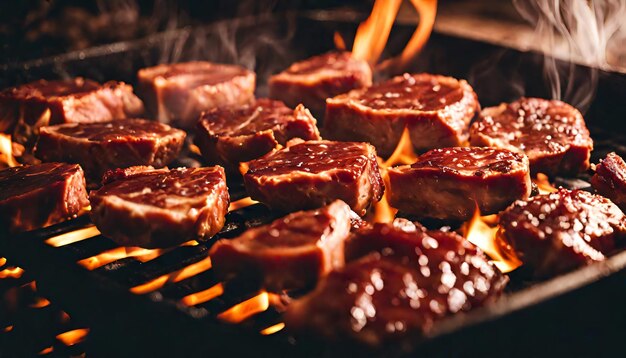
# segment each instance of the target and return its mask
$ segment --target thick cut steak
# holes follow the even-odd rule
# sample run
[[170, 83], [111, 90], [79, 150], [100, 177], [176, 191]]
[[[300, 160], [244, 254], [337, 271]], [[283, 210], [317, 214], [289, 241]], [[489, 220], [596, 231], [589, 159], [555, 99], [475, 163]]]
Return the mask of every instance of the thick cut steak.
[[421, 153], [431, 149], [463, 145], [468, 140], [468, 125], [479, 109], [476, 93], [466, 81], [432, 74], [405, 74], [382, 83], [376, 84], [368, 88], [356, 90], [327, 100], [327, 105], [323, 133], [327, 139], [361, 141], [368, 142], [374, 145], [381, 156], [386, 157], [390, 156], [396, 147], [405, 128], [409, 131], [414, 150]]
[[40, 128], [40, 136], [35, 149], [35, 156], [44, 161], [56, 161], [80, 164], [89, 177], [100, 179], [105, 170], [142, 165], [159, 168], [167, 165], [175, 159], [180, 151], [186, 136], [185, 132], [157, 122], [139, 119], [127, 119], [104, 123], [76, 124], [65, 124]]
[[602, 195], [610, 199], [624, 211], [626, 211], [626, 161], [615, 153], [609, 153], [603, 161], [600, 164], [596, 165], [596, 173], [591, 179], [591, 183], [595, 190]]
[[420, 156], [416, 163], [388, 169], [390, 204], [402, 212], [416, 217], [458, 220], [470, 219], [478, 206], [482, 214], [494, 214], [504, 209], [516, 200], [528, 198], [531, 192], [531, 184], [528, 158], [523, 154], [496, 148], [464, 147], [455, 147], [432, 150]]
[[179, 127], [188, 128], [193, 128], [202, 112], [216, 108], [237, 107], [253, 101], [256, 77], [254, 73], [242, 67], [232, 65], [218, 64], [207, 62], [187, 62], [174, 64], [165, 64], [142, 69], [138, 73], [140, 94], [146, 103], [147, 108], [160, 122], [169, 123]]
[[299, 104], [294, 111], [281, 102], [268, 99], [259, 99], [252, 104], [240, 108], [218, 109], [204, 113], [198, 123], [198, 129], [195, 139], [204, 157], [212, 164], [221, 164], [231, 171], [238, 171], [239, 163], [258, 158], [269, 152], [279, 144], [284, 146], [290, 139], [299, 138], [306, 140], [320, 140], [319, 132], [316, 125], [316, 120], [307, 109]]
[[269, 81], [269, 87], [270, 97], [284, 101], [288, 106], [293, 107], [301, 103], [312, 110], [319, 119], [324, 112], [327, 99], [349, 91], [355, 89], [370, 86], [372, 82], [372, 73], [367, 61], [354, 59], [349, 52], [329, 52], [293, 64], [284, 71], [271, 77]]
[[216, 277], [221, 280], [227, 280], [234, 277], [258, 280], [269, 290], [277, 292], [284, 290], [298, 289], [314, 287], [319, 278], [331, 270], [344, 266], [344, 241], [350, 233], [350, 207], [339, 200], [325, 207], [315, 210], [293, 213], [268, 225], [250, 229], [235, 239], [218, 241], [210, 251]]
[[89, 205], [84, 174], [79, 165], [73, 164], [51, 163], [46, 163], [37, 165], [16, 167], [0, 170], [0, 234], [28, 231], [58, 223], [82, 213]]
[[15, 133], [14, 139], [22, 143], [32, 140], [41, 126], [65, 123], [82, 123], [105, 122], [113, 120], [141, 116], [144, 110], [142, 101], [134, 95], [132, 87], [124, 83], [111, 81], [104, 84], [81, 78], [75, 78], [70, 80], [50, 81], [42, 80], [7, 89], [0, 93], [0, 132]]
[[559, 189], [557, 192], [535, 196], [525, 201], [518, 201], [503, 212], [500, 218], [500, 237], [513, 247], [525, 266], [537, 277], [549, 277], [589, 263], [605, 260], [605, 255], [612, 253], [617, 247], [623, 246], [626, 239], [626, 217], [615, 204], [601, 196], [578, 190]]
[[91, 215], [93, 221], [101, 232], [123, 246], [139, 246], [148, 248], [173, 246], [194, 239], [210, 238], [223, 227], [228, 208], [229, 198], [223, 168], [217, 166], [204, 168], [184, 168], [135, 171], [126, 175], [121, 175], [119, 180], [113, 180], [96, 191], [91, 191], [90, 198], [92, 208]]
[[535, 98], [523, 98], [509, 104], [504, 103], [496, 107], [485, 108], [470, 129], [472, 145], [481, 146], [497, 147], [525, 153], [529, 157], [532, 173], [542, 173], [552, 176], [558, 174], [575, 174], [589, 168], [590, 153], [593, 148], [593, 144], [581, 113], [570, 105], [560, 101]]
[[244, 184], [250, 196], [274, 209], [282, 211], [291, 211], [321, 207], [339, 199], [347, 203], [357, 214], [364, 215], [367, 207], [381, 199], [384, 188], [377, 161], [375, 148], [368, 143], [320, 141], [309, 141], [295, 144], [268, 154], [260, 158], [247, 163], [249, 169], [244, 175]]
[[349, 240], [346, 249], [350, 260], [344, 268], [330, 273], [312, 293], [292, 302], [285, 315], [286, 326], [300, 338], [317, 337], [340, 345], [354, 344], [384, 351], [408, 349], [423, 339], [437, 321], [447, 316], [475, 308], [494, 300], [501, 294], [506, 282], [502, 275], [478, 249], [454, 233], [437, 232], [426, 232], [415, 226], [386, 224], [374, 224], [374, 226], [357, 231]]

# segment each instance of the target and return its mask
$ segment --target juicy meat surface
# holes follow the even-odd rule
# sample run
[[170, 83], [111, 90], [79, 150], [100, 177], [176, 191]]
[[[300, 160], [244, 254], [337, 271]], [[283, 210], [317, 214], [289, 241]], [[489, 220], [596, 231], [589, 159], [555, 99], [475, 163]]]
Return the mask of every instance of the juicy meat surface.
[[288, 106], [293, 107], [301, 103], [312, 110], [318, 118], [324, 113], [327, 99], [354, 89], [370, 86], [372, 82], [372, 72], [367, 62], [353, 58], [349, 52], [330, 52], [325, 54], [319, 55], [295, 63], [282, 72], [271, 77], [269, 81], [269, 87], [270, 97], [284, 101]]
[[252, 198], [280, 211], [291, 211], [321, 207], [337, 199], [344, 200], [357, 214], [364, 215], [367, 207], [381, 199], [384, 188], [377, 161], [374, 147], [366, 143], [322, 141], [309, 141], [292, 145], [270, 153], [260, 158], [247, 162], [248, 170], [244, 175], [244, 182], [247, 192]]
[[247, 104], [254, 99], [254, 93], [256, 77], [253, 72], [239, 66], [197, 61], [173, 64], [165, 64], [142, 69], [138, 73], [140, 95], [145, 100], [147, 109], [161, 122], [170, 123], [176, 126], [186, 128], [193, 128], [202, 112], [217, 108], [235, 107]]
[[184, 131], [172, 128], [168, 125], [152, 121], [139, 119], [126, 119], [106, 123], [72, 124], [65, 124], [40, 128], [40, 135], [34, 154], [43, 161], [56, 161], [80, 164], [89, 177], [100, 179], [103, 173], [107, 170], [141, 165], [159, 168], [168, 165], [177, 157], [182, 147], [186, 135]]
[[480, 108], [477, 97], [470, 85], [465, 81], [443, 76], [428, 74], [405, 74], [367, 88], [352, 91], [327, 100], [326, 114], [323, 131], [324, 135], [330, 139], [361, 141], [368, 142], [374, 145], [381, 156], [387, 157], [392, 154], [398, 143], [405, 128], [409, 131], [411, 141], [416, 152], [424, 152], [430, 149], [463, 145], [468, 140], [468, 125]]
[[458, 235], [439, 231], [427, 232], [416, 226], [389, 224], [374, 224], [374, 226], [355, 232], [346, 244], [347, 262], [344, 268], [331, 272], [317, 287], [313, 292], [295, 301], [289, 306], [285, 316], [286, 327], [302, 337], [318, 337], [339, 344], [354, 343], [358, 346], [366, 346], [388, 352], [399, 347], [409, 347], [423, 339], [438, 320], [450, 315], [481, 306], [499, 297], [506, 283], [506, 279], [478, 249]]
[[85, 180], [82, 169], [77, 164], [45, 163], [31, 166], [21, 166], [0, 170], [0, 234], [12, 233], [32, 230], [58, 223], [82, 213], [85, 208], [89, 206]]
[[204, 113], [198, 123], [198, 129], [195, 139], [203, 155], [210, 163], [223, 165], [231, 171], [237, 171], [240, 163], [261, 157], [269, 152], [279, 144], [284, 146], [290, 139], [299, 138], [306, 140], [319, 140], [320, 138], [315, 119], [306, 108], [299, 104], [293, 111], [282, 102], [268, 99], [258, 99], [252, 104], [240, 108], [218, 109]]
[[528, 158], [522, 154], [503, 149], [472, 147], [455, 147], [431, 150], [419, 157], [416, 163], [388, 169], [389, 185], [388, 189], [390, 204], [404, 213], [417, 217], [450, 220], [466, 220], [472, 217], [477, 207], [483, 215], [498, 213], [516, 200], [528, 198], [531, 192], [531, 183]]
[[602, 195], [610, 199], [624, 211], [626, 211], [626, 163], [623, 158], [615, 153], [609, 153], [604, 160], [602, 160], [600, 164], [596, 165], [595, 174], [591, 179], [591, 184], [596, 191]]
[[133, 92], [132, 87], [122, 82], [109, 82], [102, 84], [84, 78], [76, 78], [67, 80], [51, 81], [42, 80], [7, 89], [0, 93], [0, 132], [14, 133], [15, 139], [22, 143], [33, 140], [39, 127], [49, 125], [65, 123], [82, 123], [105, 122], [120, 119], [134, 117], [142, 115], [144, 111], [143, 103]]
[[210, 238], [223, 227], [228, 209], [229, 197], [223, 168], [217, 166], [202, 168], [185, 168], [136, 171], [109, 182], [96, 191], [92, 191], [90, 195], [92, 220], [103, 234], [123, 246], [139, 246], [148, 248], [173, 246], [194, 239]]
[[313, 287], [320, 277], [332, 270], [343, 266], [344, 262], [343, 244], [350, 232], [350, 207], [341, 201], [336, 201], [331, 204], [319, 209], [297, 212], [276, 220], [270, 224], [248, 230], [235, 239], [218, 241], [211, 249], [210, 254], [216, 276], [219, 280], [227, 280], [234, 277], [244, 277], [260, 281], [266, 289], [276, 292]]
[[557, 192], [535, 196], [525, 201], [517, 201], [500, 216], [500, 237], [512, 246], [524, 264], [538, 277], [549, 277], [589, 263], [605, 260], [605, 255], [612, 253], [617, 247], [623, 246], [626, 235], [626, 216], [609, 200], [601, 196], [578, 190], [559, 189]]
[[525, 153], [529, 157], [532, 173], [541, 173], [551, 176], [559, 174], [568, 175], [576, 174], [589, 168], [590, 153], [593, 148], [593, 142], [580, 112], [570, 105], [560, 101], [535, 98], [522, 98], [514, 102], [484, 109], [479, 118], [470, 128], [472, 145], [481, 146], [497, 147]]

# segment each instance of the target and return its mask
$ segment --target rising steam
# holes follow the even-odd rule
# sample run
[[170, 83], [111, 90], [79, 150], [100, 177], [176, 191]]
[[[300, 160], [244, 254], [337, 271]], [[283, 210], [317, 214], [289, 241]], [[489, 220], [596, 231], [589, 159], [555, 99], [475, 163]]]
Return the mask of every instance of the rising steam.
[[[623, 25], [626, 20], [626, 0], [587, 1], [581, 0], [514, 0], [514, 5], [523, 18], [535, 26], [535, 41], [546, 55], [544, 59], [544, 75], [550, 87], [553, 98], [563, 100], [585, 111], [589, 106], [594, 96], [598, 80], [598, 68], [605, 69], [623, 62], [626, 56], [626, 49], [623, 45], [623, 41], [626, 37], [626, 29]], [[587, 70], [583, 70], [575, 65], [577, 62], [591, 67]]]

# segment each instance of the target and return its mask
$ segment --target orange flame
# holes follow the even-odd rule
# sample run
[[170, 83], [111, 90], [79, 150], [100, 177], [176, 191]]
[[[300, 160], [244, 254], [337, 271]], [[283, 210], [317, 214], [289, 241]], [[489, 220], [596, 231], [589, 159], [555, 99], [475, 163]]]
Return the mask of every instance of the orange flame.
[[335, 31], [333, 38], [334, 43], [336, 48], [339, 50], [343, 51], [344, 50], [347, 48], [344, 40], [340, 33], [337, 31]]
[[34, 303], [30, 305], [30, 307], [35, 308], [41, 308], [46, 307], [50, 305], [50, 301], [47, 300], [47, 299], [40, 297], [34, 302]]
[[181, 300], [183, 304], [188, 306], [192, 306], [206, 302], [210, 300], [223, 294], [224, 290], [223, 285], [219, 283], [205, 290], [191, 294], [186, 296]]
[[536, 178], [533, 179], [533, 181], [537, 186], [540, 193], [541, 194], [547, 194], [552, 193], [558, 191], [558, 189], [551, 184], [549, 180], [548, 176], [542, 173], [537, 173]]
[[6, 258], [2, 257], [0, 257], [0, 267], [6, 264], [7, 261]]
[[47, 239], [45, 242], [47, 244], [54, 247], [59, 247], [67, 245], [90, 238], [94, 237], [100, 234], [99, 230], [94, 226], [88, 226], [90, 227], [83, 228], [66, 233]]
[[236, 210], [252, 205], [256, 204], [259, 202], [254, 200], [249, 197], [245, 197], [245, 198], [240, 199], [230, 203], [228, 210], [229, 212], [232, 211]]
[[413, 145], [411, 140], [409, 128], [405, 127], [398, 143], [393, 153], [388, 159], [381, 163], [382, 168], [388, 168], [394, 166], [394, 165], [411, 164], [415, 163], [419, 157], [415, 153]]
[[239, 323], [256, 314], [268, 310], [270, 301], [268, 293], [266, 291], [262, 291], [261, 293], [249, 299], [238, 304], [219, 314], [217, 317], [222, 320], [229, 323]]
[[266, 328], [260, 331], [261, 334], [264, 335], [271, 335], [276, 333], [280, 331], [285, 327], [285, 323], [281, 323], [283, 322], [276, 324]]
[[38, 353], [38, 355], [46, 355], [54, 351], [53, 345], [49, 347], [45, 348]]
[[4, 333], [12, 331], [14, 327], [13, 325], [8, 325], [10, 326], [7, 326], [3, 328], [3, 332], [6, 332]]
[[210, 257], [207, 256], [206, 258], [172, 273], [163, 275], [157, 278], [140, 285], [134, 287], [130, 289], [131, 292], [137, 294], [143, 294], [155, 291], [170, 282], [178, 282], [196, 275], [210, 269], [212, 265]]
[[118, 247], [79, 261], [77, 263], [90, 271], [121, 259], [129, 257], [132, 257], [142, 262], [146, 262], [154, 259], [171, 250], [159, 249], [147, 249], [139, 247]]
[[189, 144], [189, 148], [190, 152], [191, 152], [197, 155], [201, 155], [201, 151], [197, 145], [193, 144]]
[[13, 145], [11, 139], [11, 135], [0, 133], [0, 168], [9, 167], [15, 167], [21, 164], [14, 158], [13, 153]]
[[463, 231], [466, 239], [481, 249], [491, 258], [493, 263], [504, 273], [510, 272], [520, 266], [522, 263], [521, 261], [510, 247], [501, 241], [497, 236], [498, 226], [490, 226], [487, 222], [494, 222], [493, 215], [482, 217], [480, 215], [480, 211], [477, 207], [471, 220], [463, 225]]
[[10, 267], [0, 271], [0, 279], [11, 278], [17, 279], [22, 277], [24, 271], [22, 268], [18, 267]]
[[76, 329], [65, 332], [60, 334], [56, 336], [57, 339], [67, 346], [71, 346], [81, 342], [85, 339], [89, 332], [89, 328], [79, 328], [81, 329]]

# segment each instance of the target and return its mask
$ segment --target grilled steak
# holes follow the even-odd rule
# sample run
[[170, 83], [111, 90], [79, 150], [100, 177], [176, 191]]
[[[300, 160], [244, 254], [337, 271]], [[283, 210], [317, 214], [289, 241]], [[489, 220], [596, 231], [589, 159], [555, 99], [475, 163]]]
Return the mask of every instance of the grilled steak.
[[342, 345], [349, 343], [376, 348], [386, 352], [390, 349], [407, 349], [424, 338], [436, 322], [444, 317], [483, 305], [499, 296], [506, 282], [502, 275], [479, 250], [456, 234], [438, 231], [429, 233], [408, 225], [374, 224], [373, 227], [357, 231], [347, 244], [346, 250], [351, 250], [348, 255], [373, 253], [350, 262], [342, 269], [332, 272], [322, 281], [312, 293], [292, 302], [285, 315], [286, 327], [303, 338], [318, 337]]
[[306, 107], [311, 109], [318, 118], [324, 113], [327, 99], [354, 89], [370, 86], [372, 82], [372, 73], [367, 61], [354, 59], [349, 52], [331, 52], [294, 63], [286, 70], [270, 78], [269, 83], [270, 97], [281, 100], [291, 107], [303, 103]]
[[146, 103], [147, 108], [160, 122], [169, 123], [179, 127], [192, 128], [202, 112], [216, 108], [234, 107], [246, 104], [253, 100], [256, 76], [253, 72], [238, 66], [218, 64], [206, 62], [188, 62], [175, 64], [165, 64], [142, 69], [138, 73], [140, 94]]
[[532, 98], [523, 98], [512, 103], [484, 109], [479, 118], [471, 127], [471, 145], [503, 148], [524, 153], [529, 157], [532, 173], [541, 173], [551, 176], [558, 174], [575, 174], [588, 168], [589, 164], [590, 153], [593, 148], [593, 144], [581, 113], [573, 107], [561, 101]]
[[416, 163], [388, 169], [390, 204], [404, 213], [417, 217], [424, 217], [440, 219], [465, 220], [471, 218], [477, 206], [482, 214], [491, 214], [499, 212], [518, 199], [527, 199], [531, 191], [528, 158], [523, 154], [501, 149], [472, 147], [457, 147], [432, 150], [420, 156]]
[[21, 166], [0, 170], [0, 234], [12, 233], [32, 230], [58, 223], [82, 213], [84, 209], [89, 206], [84, 175], [82, 169], [77, 164], [45, 163], [31, 166]]
[[280, 211], [291, 211], [321, 207], [337, 199], [344, 200], [357, 214], [364, 215], [367, 208], [373, 203], [381, 199], [384, 187], [377, 162], [375, 148], [368, 143], [323, 141], [310, 141], [295, 144], [268, 154], [260, 158], [247, 163], [249, 169], [244, 175], [244, 183], [248, 193], [252, 198]]
[[549, 277], [595, 261], [601, 261], [617, 247], [623, 245], [626, 238], [626, 218], [619, 208], [606, 198], [578, 190], [559, 189], [557, 192], [535, 196], [525, 201], [518, 201], [501, 214], [500, 221], [501, 228], [499, 235], [515, 249], [523, 263], [538, 277]]
[[198, 123], [198, 130], [195, 139], [205, 158], [212, 164], [224, 165], [230, 171], [238, 171], [239, 163], [258, 158], [274, 149], [278, 144], [285, 145], [290, 139], [299, 138], [306, 140], [320, 139], [315, 119], [306, 108], [299, 104], [294, 111], [286, 106], [282, 102], [266, 99], [258, 99], [254, 104], [241, 108], [219, 109], [204, 113]]
[[76, 78], [71, 80], [51, 81], [42, 80], [5, 90], [0, 93], [0, 132], [8, 132], [16, 134], [13, 138], [23, 144], [32, 139], [40, 126], [67, 123], [84, 123], [103, 122], [132, 117], [140, 116], [144, 110], [142, 101], [133, 94], [132, 87], [121, 82], [108, 82], [102, 85], [96, 82], [81, 78]]
[[140, 165], [151, 166], [159, 168], [167, 165], [175, 159], [180, 151], [186, 135], [184, 131], [172, 128], [165, 124], [141, 119], [128, 119], [104, 123], [76, 124], [65, 124], [40, 128], [40, 135], [34, 154], [43, 161], [56, 161], [80, 164], [89, 177], [99, 179], [106, 170]]
[[375, 146], [380, 156], [389, 157], [396, 147], [404, 129], [408, 129], [415, 151], [422, 152], [436, 148], [459, 146], [467, 141], [469, 123], [479, 109], [477, 97], [470, 85], [466, 81], [442, 76], [427, 74], [406, 74], [364, 89], [356, 90], [327, 100], [326, 114], [323, 133], [328, 139], [361, 141], [368, 142]]
[[221, 280], [226, 280], [236, 276], [260, 281], [267, 290], [276, 291], [313, 287], [319, 278], [331, 270], [343, 266], [344, 260], [343, 244], [350, 232], [350, 207], [341, 201], [336, 201], [328, 206], [315, 210], [293, 213], [268, 225], [251, 229], [234, 239], [217, 241], [210, 253], [216, 277]]
[[224, 170], [220, 166], [206, 168], [186, 168], [137, 171], [112, 181], [90, 194], [92, 220], [103, 234], [123, 246], [139, 246], [149, 248], [174, 246], [192, 239], [209, 238], [219, 231], [224, 224], [229, 202]]
[[602, 195], [610, 199], [624, 211], [626, 211], [626, 162], [620, 156], [615, 153], [609, 153], [601, 163], [597, 165], [595, 169], [596, 173], [591, 179], [591, 183], [595, 190]]

